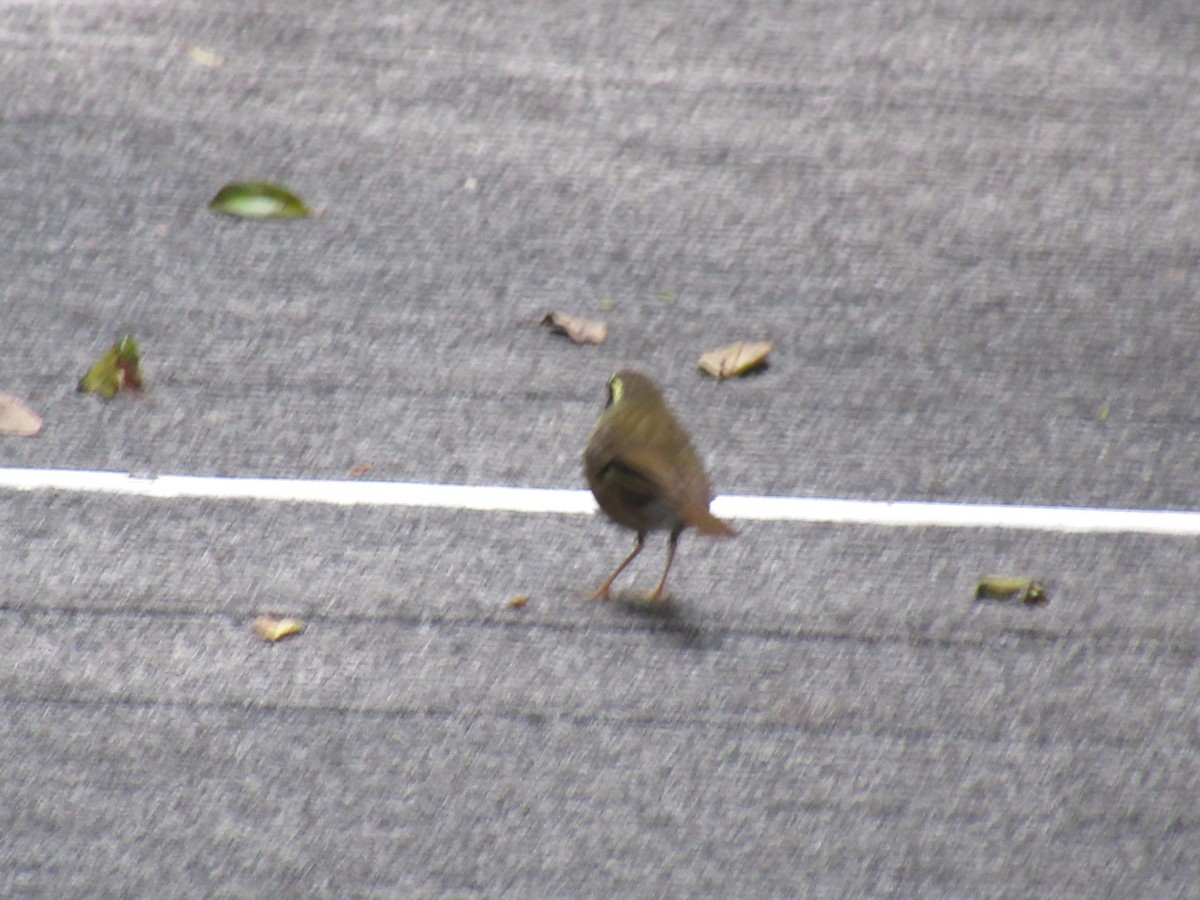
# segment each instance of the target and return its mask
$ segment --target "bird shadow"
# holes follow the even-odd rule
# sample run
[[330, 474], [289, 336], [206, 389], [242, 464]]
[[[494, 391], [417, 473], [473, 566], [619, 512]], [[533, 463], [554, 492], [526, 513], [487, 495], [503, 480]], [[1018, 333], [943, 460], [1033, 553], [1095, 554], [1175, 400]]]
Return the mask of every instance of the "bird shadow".
[[614, 608], [630, 618], [651, 625], [653, 631], [669, 636], [683, 649], [708, 651], [719, 649], [722, 641], [720, 635], [704, 627], [691, 616], [687, 607], [675, 600], [648, 600], [645, 596], [632, 593], [614, 593], [612, 597]]

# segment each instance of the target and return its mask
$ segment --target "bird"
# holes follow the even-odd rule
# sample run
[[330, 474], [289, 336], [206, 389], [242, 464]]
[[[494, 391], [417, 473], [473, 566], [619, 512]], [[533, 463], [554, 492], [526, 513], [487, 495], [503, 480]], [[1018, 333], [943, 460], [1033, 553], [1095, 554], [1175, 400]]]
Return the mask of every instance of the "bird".
[[583, 454], [584, 474], [598, 505], [610, 520], [637, 533], [637, 545], [592, 596], [594, 600], [608, 599], [614, 581], [643, 549], [649, 531], [669, 531], [669, 551], [660, 583], [646, 600], [661, 601], [681, 533], [691, 527], [705, 535], [731, 537], [737, 532], [709, 511], [712, 494], [711, 483], [686, 431], [671, 410], [655, 382], [645, 374], [625, 368], [611, 377], [607, 383], [608, 400]]

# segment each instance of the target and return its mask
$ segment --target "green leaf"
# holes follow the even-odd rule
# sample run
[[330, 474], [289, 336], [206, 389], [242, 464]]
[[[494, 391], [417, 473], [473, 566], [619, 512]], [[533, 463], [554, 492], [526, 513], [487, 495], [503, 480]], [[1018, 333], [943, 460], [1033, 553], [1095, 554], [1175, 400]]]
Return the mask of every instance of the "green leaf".
[[1008, 600], [1019, 599], [1027, 605], [1038, 606], [1046, 604], [1049, 598], [1044, 586], [1039, 582], [1030, 578], [1023, 577], [991, 575], [980, 580], [976, 589], [976, 599]]
[[133, 335], [123, 335], [104, 355], [79, 382], [77, 389], [81, 392], [98, 394], [107, 400], [112, 399], [120, 390], [140, 390], [142, 386], [142, 377], [140, 371], [140, 355], [137, 343]]
[[277, 218], [286, 219], [312, 216], [312, 211], [300, 198], [281, 185], [263, 181], [230, 183], [221, 188], [209, 204], [212, 211], [242, 218], [255, 219]]

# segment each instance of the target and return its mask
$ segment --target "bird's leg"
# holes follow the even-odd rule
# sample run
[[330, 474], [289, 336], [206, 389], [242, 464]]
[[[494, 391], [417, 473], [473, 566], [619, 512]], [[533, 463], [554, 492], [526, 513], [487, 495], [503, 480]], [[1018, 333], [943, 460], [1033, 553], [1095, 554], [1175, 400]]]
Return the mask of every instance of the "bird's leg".
[[592, 596], [591, 600], [603, 600], [609, 598], [611, 586], [615, 580], [642, 550], [646, 537], [646, 531], [639, 531], [637, 543], [634, 549]]
[[676, 551], [678, 540], [683, 529], [677, 528], [670, 533], [668, 554], [663, 574], [659, 584], [655, 590], [646, 598], [650, 601], [657, 601], [661, 599], [667, 579]]

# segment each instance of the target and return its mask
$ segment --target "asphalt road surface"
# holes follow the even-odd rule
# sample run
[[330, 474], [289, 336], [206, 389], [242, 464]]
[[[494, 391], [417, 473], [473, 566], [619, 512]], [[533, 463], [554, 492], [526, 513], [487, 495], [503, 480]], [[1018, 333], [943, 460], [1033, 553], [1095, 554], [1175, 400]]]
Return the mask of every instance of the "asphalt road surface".
[[[720, 494], [1181, 510], [1200, 507], [1197, 367], [1200, 228], [1200, 14], [1190, 2], [540, 3], [7, 0], [0, 4], [0, 386], [45, 416], [41, 436], [0, 438], [0, 467], [334, 480], [369, 462], [364, 481], [581, 488], [580, 456], [613, 371], [631, 365], [655, 376], [694, 435]], [[1200, 888], [1200, 629], [1196, 622], [1200, 559], [1195, 536], [742, 521], [732, 542], [684, 536], [666, 608], [636, 602], [658, 577], [665, 543], [659, 535], [608, 605], [584, 602], [634, 539], [596, 516], [1, 490], [0, 502], [0, 896], [399, 897], [1195, 896]], [[256, 177], [285, 182], [323, 213], [298, 223], [241, 223], [205, 208], [223, 183]], [[78, 377], [123, 332], [140, 339], [148, 390], [107, 403], [75, 392]], [[767, 372], [720, 385], [695, 369], [701, 352], [740, 338], [775, 342]], [[992, 571], [1043, 578], [1049, 605], [973, 602], [976, 579]], [[551, 308], [607, 320], [605, 344], [578, 347], [537, 327]], [[302, 616], [309, 630], [274, 646], [254, 639], [248, 625], [262, 611]]]

